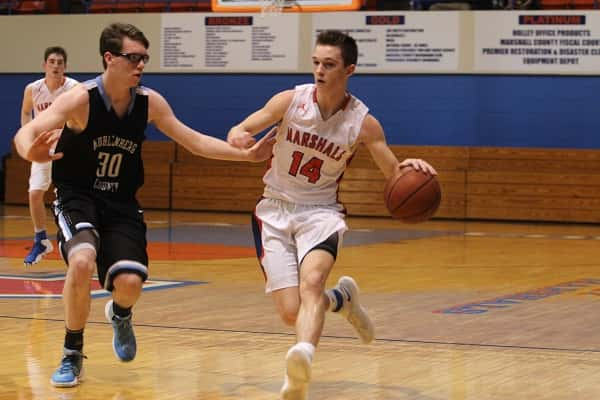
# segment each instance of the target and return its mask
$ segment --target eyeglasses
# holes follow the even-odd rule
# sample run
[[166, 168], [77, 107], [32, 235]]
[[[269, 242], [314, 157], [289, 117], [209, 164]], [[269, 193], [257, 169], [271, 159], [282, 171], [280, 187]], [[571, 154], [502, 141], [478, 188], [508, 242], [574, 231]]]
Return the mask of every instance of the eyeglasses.
[[119, 56], [127, 58], [129, 62], [130, 62], [137, 65], [140, 61], [143, 61], [145, 65], [146, 64], [148, 63], [150, 56], [147, 54], [132, 53], [128, 53], [114, 52], [110, 51], [110, 53], [116, 56]]

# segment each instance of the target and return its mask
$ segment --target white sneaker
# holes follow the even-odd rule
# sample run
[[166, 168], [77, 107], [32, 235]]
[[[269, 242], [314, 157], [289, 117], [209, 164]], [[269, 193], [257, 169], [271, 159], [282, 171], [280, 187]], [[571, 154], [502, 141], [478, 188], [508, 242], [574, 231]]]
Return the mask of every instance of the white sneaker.
[[339, 312], [344, 315], [356, 331], [363, 343], [367, 344], [374, 340], [374, 326], [365, 308], [361, 306], [359, 297], [360, 295], [359, 289], [354, 279], [348, 276], [344, 276], [339, 279], [335, 289], [341, 291], [345, 301], [343, 307]]
[[311, 362], [307, 354], [294, 346], [288, 352], [286, 356], [286, 374], [284, 384], [280, 392], [281, 396], [281, 400], [305, 400], [307, 397], [308, 385], [311, 375]]

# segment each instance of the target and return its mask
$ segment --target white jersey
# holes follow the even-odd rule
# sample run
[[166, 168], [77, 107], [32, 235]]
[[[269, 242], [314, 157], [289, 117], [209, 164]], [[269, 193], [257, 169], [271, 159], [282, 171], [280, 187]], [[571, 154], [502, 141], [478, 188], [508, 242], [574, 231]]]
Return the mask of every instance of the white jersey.
[[46, 85], [44, 78], [35, 81], [30, 84], [33, 104], [33, 116], [36, 116], [50, 106], [51, 103], [61, 94], [67, 91], [76, 85], [79, 82], [66, 76], [62, 85], [55, 90], [51, 92]]
[[[67, 91], [79, 82], [66, 76], [62, 85], [58, 88], [51, 92], [47, 86], [44, 78], [35, 81], [30, 83], [33, 108], [33, 115], [34, 119], [41, 112], [48, 108], [53, 101], [61, 94]], [[51, 182], [51, 162], [46, 162], [42, 163], [32, 162], [29, 181], [29, 191], [37, 191], [35, 190], [47, 191]]]
[[298, 204], [313, 205], [328, 205], [337, 203], [338, 185], [349, 162], [357, 146], [356, 140], [369, 109], [359, 100], [348, 93], [347, 101], [342, 109], [325, 121], [322, 118], [316, 99], [316, 88], [314, 84], [297, 85], [293, 99], [279, 127], [270, 166], [263, 178], [265, 184], [264, 197], [278, 199]]

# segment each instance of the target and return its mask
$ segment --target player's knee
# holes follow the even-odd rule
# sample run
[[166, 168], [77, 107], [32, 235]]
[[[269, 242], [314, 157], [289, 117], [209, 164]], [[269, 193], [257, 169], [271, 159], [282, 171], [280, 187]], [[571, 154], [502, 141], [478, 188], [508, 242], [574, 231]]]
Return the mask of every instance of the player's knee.
[[146, 266], [140, 262], [128, 260], [122, 260], [113, 264], [102, 278], [104, 283], [104, 288], [109, 291], [117, 290], [118, 292], [126, 294], [134, 294], [141, 291], [143, 283], [147, 278], [148, 271]]
[[88, 224], [84, 227], [79, 229], [70, 239], [65, 241], [65, 236], [60, 230], [58, 233], [58, 237], [61, 244], [61, 253], [64, 259], [68, 260], [68, 264], [70, 265], [76, 262], [79, 263], [87, 263], [92, 264], [92, 268], [95, 268], [95, 262], [99, 240], [98, 234], [91, 224]]
[[278, 298], [275, 299], [276, 305], [279, 315], [281, 319], [286, 325], [290, 326], [294, 326], [299, 312], [300, 306], [300, 300], [297, 294]]
[[284, 309], [280, 310], [280, 317], [281, 319], [284, 323], [285, 324], [289, 326], [295, 326], [298, 314], [299, 308], [300, 307], [287, 307]]
[[120, 273], [114, 277], [113, 282], [114, 289], [120, 292], [129, 293], [134, 293], [139, 292], [142, 288], [143, 283], [142, 279], [139, 274], [128, 272]]
[[33, 190], [29, 192], [29, 201], [32, 202], [39, 202], [43, 200], [45, 192], [44, 192], [40, 190]]
[[88, 281], [92, 276], [95, 270], [95, 262], [88, 257], [83, 254], [79, 253], [73, 255], [69, 260], [69, 272], [74, 280], [78, 283], [82, 283]]
[[324, 271], [318, 270], [313, 270], [304, 275], [301, 279], [300, 286], [300, 291], [301, 297], [305, 297], [307, 295], [320, 295], [324, 291], [327, 275]]

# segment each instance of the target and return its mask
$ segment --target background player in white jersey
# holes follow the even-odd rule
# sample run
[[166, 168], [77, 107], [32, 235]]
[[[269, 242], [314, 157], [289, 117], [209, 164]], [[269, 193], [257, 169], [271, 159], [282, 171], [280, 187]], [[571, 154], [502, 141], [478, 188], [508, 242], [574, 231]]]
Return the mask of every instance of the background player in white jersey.
[[[45, 73], [45, 77], [30, 83], [25, 87], [21, 111], [21, 127], [27, 123], [50, 105], [57, 97], [77, 84], [77, 80], [64, 76], [67, 63], [67, 53], [63, 47], [55, 46], [45, 49], [43, 66]], [[44, 200], [44, 196], [51, 183], [51, 162], [38, 163], [32, 161], [29, 183], [28, 196], [30, 213], [34, 229], [34, 242], [29, 253], [25, 256], [24, 265], [29, 266], [38, 262], [47, 254], [53, 250], [52, 243], [48, 240], [46, 230], [46, 210]]]
[[365, 145], [386, 179], [392, 176], [400, 166], [408, 165], [431, 174], [437, 174], [431, 165], [421, 159], [407, 159], [400, 163], [387, 145], [382, 127], [376, 118], [369, 114], [366, 106], [347, 91], [347, 81], [354, 72], [358, 53], [355, 39], [339, 31], [324, 31], [318, 35], [313, 55], [314, 84], [303, 85], [276, 94], [260, 109], [232, 128], [228, 134], [228, 142], [242, 149], [255, 143], [254, 135], [274, 124], [279, 125], [270, 166], [263, 179], [266, 185], [262, 199], [257, 204], [253, 218], [253, 227], [258, 257], [266, 277], [266, 292], [271, 294], [280, 316], [285, 323], [296, 326], [297, 343], [286, 354], [286, 374], [281, 393], [283, 399], [305, 399], [310, 378], [313, 353], [322, 333], [326, 311], [339, 312], [349, 320], [364, 343], [370, 343], [374, 337], [373, 324], [359, 301], [359, 288], [351, 277], [343, 276], [334, 288], [325, 291], [326, 280], [334, 264], [343, 234], [347, 229], [343, 206], [337, 202], [338, 184], [352, 155], [360, 144]]

